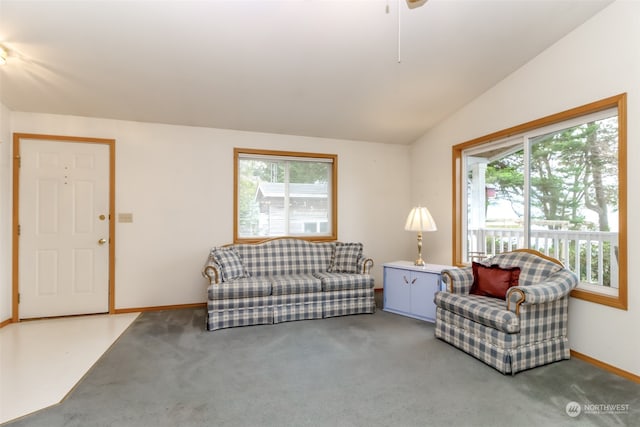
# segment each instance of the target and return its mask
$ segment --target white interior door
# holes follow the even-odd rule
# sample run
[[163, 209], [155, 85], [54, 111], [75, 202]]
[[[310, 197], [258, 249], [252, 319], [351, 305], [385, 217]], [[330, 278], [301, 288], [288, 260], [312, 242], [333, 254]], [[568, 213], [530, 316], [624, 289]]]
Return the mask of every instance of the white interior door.
[[24, 139], [20, 143], [19, 216], [20, 231], [19, 250], [19, 268], [20, 318], [31, 318], [108, 312], [109, 290], [109, 147], [104, 144]]

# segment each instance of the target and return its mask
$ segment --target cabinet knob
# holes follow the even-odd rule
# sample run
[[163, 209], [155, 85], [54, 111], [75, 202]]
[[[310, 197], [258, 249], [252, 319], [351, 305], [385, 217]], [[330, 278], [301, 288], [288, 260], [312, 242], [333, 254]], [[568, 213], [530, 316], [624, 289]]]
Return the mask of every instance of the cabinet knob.
[[405, 283], [406, 284], [410, 283], [409, 282], [407, 278], [405, 277], [407, 276], [403, 276], [403, 279]]

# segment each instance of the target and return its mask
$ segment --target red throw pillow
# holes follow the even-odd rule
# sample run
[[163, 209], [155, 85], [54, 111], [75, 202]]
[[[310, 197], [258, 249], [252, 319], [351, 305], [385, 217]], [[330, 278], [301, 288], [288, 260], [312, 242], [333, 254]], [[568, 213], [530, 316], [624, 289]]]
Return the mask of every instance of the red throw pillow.
[[470, 294], [480, 295], [503, 299], [504, 301], [507, 292], [510, 287], [518, 285], [519, 276], [521, 271], [520, 267], [512, 267], [502, 268], [496, 264], [489, 266], [479, 263], [473, 262], [472, 265], [474, 281], [470, 290]]

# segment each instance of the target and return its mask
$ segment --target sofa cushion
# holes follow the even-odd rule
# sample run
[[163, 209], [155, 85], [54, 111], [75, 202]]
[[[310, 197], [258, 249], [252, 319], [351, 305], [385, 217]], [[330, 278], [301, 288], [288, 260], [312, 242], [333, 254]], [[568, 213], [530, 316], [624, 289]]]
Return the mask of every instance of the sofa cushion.
[[238, 254], [233, 248], [229, 247], [230, 248], [214, 248], [211, 252], [215, 260], [221, 266], [222, 281], [229, 281], [234, 279], [250, 277], [249, 276]]
[[372, 276], [364, 274], [340, 273], [331, 273], [328, 272], [324, 273], [316, 273], [313, 275], [321, 279], [322, 285], [322, 291], [337, 291], [355, 289], [362, 289], [373, 288], [374, 284], [374, 280]]
[[505, 301], [495, 298], [476, 295], [462, 295], [445, 292], [436, 292], [434, 300], [436, 306], [464, 317], [473, 321], [494, 329], [508, 333], [516, 333], [520, 331], [520, 325], [518, 316], [513, 312], [507, 310]]
[[476, 262], [472, 262], [472, 268], [474, 280], [469, 293], [472, 294], [498, 298], [505, 300], [507, 291], [511, 287], [518, 285], [518, 279], [521, 271], [519, 267], [513, 267], [503, 268], [496, 264], [488, 266]]
[[274, 276], [269, 278], [272, 286], [272, 295], [283, 295], [320, 292], [321, 290], [321, 280], [318, 278], [310, 274], [301, 274], [297, 275], [290, 275]]
[[440, 332], [444, 332], [449, 336], [446, 338], [453, 338], [459, 345], [471, 344], [471, 342], [464, 342], [457, 341], [462, 335], [471, 336], [475, 344], [481, 346], [481, 342], [487, 344], [479, 353], [487, 351], [491, 352], [492, 348], [507, 349], [512, 349], [517, 347], [520, 343], [520, 333], [508, 333], [491, 328], [454, 313], [438, 307], [436, 313], [438, 326], [440, 326]]
[[221, 299], [248, 298], [268, 296], [271, 295], [271, 283], [268, 278], [241, 278], [217, 284], [213, 284], [208, 287], [208, 297], [210, 300]]
[[337, 242], [330, 265], [327, 271], [335, 273], [361, 273], [358, 269], [358, 260], [362, 257], [363, 247], [362, 243], [347, 243]]
[[311, 242], [295, 239], [278, 239], [256, 244], [234, 244], [234, 248], [239, 255], [250, 276], [257, 277], [298, 274], [311, 274], [315, 272], [324, 272], [329, 268], [335, 244], [334, 242]]

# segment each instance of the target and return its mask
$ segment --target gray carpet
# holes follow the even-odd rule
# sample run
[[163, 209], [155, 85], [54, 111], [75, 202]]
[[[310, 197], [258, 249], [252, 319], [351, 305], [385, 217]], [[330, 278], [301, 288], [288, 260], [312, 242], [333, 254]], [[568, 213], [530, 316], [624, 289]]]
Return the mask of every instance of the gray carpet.
[[[29, 426], [325, 426], [463, 426], [640, 425], [640, 385], [603, 371], [587, 363], [574, 359], [523, 372], [513, 377], [506, 376], [434, 337], [433, 324], [379, 311], [375, 314], [229, 329], [212, 332], [204, 331], [204, 309], [143, 313], [93, 368], [63, 403], [8, 424], [12, 427]], [[624, 404], [630, 409], [618, 414], [584, 411], [574, 419], [566, 414], [566, 405], [572, 401], [585, 404]]]

